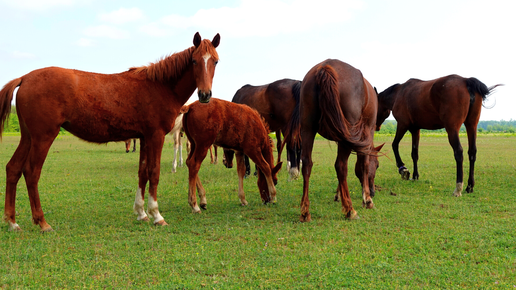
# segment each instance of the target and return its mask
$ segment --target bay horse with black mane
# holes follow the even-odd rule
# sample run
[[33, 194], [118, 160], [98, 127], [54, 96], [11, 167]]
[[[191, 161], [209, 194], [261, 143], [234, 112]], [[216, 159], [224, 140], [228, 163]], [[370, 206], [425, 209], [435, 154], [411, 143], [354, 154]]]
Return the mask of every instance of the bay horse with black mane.
[[499, 84], [489, 88], [476, 78], [466, 78], [456, 75], [451, 75], [428, 81], [424, 81], [417, 79], [410, 79], [402, 84], [396, 84], [383, 91], [378, 97], [379, 103], [377, 121], [377, 131], [391, 112], [397, 121], [397, 127], [392, 146], [396, 160], [396, 166], [403, 179], [410, 179], [410, 173], [401, 159], [399, 153], [399, 144], [405, 133], [410, 130], [412, 137], [412, 150], [411, 155], [414, 167], [413, 180], [420, 179], [417, 164], [419, 156], [418, 150], [420, 135], [420, 129], [434, 130], [444, 128], [448, 135], [448, 139], [453, 150], [456, 163], [456, 187], [454, 191], [454, 196], [461, 196], [463, 188], [463, 149], [460, 142], [459, 135], [460, 126], [464, 123], [467, 133], [469, 147], [468, 151], [470, 166], [468, 184], [465, 192], [472, 193], [474, 186], [474, 164], [476, 160], [476, 133], [483, 101], [490, 95]]
[[301, 212], [300, 221], [305, 222], [312, 220], [309, 210], [309, 180], [313, 164], [312, 159], [312, 153], [315, 136], [318, 133], [326, 139], [336, 141], [338, 145], [338, 153], [335, 166], [339, 184], [337, 189], [342, 205], [343, 212], [347, 218], [352, 219], [359, 218], [352, 206], [347, 181], [348, 159], [352, 151], [357, 152], [357, 164], [361, 175], [363, 205], [368, 208], [373, 208], [374, 178], [364, 178], [370, 176], [377, 168], [369, 166], [371, 155], [376, 155], [373, 145], [373, 141], [377, 110], [377, 94], [369, 82], [365, 79], [360, 71], [340, 60], [328, 59], [316, 65], [307, 73], [302, 82], [300, 97], [300, 105], [293, 115], [285, 138], [295, 141], [300, 139], [302, 151], [301, 153], [303, 182], [303, 194], [301, 202]]
[[[287, 79], [282, 79], [269, 84], [259, 86], [245, 85], [236, 92], [231, 102], [248, 105], [256, 110], [264, 119], [267, 123], [271, 132], [275, 132], [277, 139], [277, 148], [278, 156], [277, 163], [281, 162], [281, 155], [283, 147], [281, 135], [286, 131], [289, 122], [296, 106], [298, 107], [301, 82], [297, 80]], [[289, 165], [289, 174], [291, 179], [296, 179], [299, 175], [300, 148], [294, 146], [293, 142], [287, 142], [287, 157]], [[246, 171], [250, 171], [248, 157], [245, 158], [246, 166]], [[227, 157], [231, 158], [231, 154], [226, 154]]]
[[[275, 167], [272, 146], [272, 141], [268, 135], [269, 130], [258, 113], [253, 109], [247, 106], [213, 98], [210, 103], [206, 104], [196, 102], [188, 106], [188, 112], [184, 114], [183, 124], [185, 132], [191, 144], [191, 150], [186, 162], [189, 169], [189, 203], [194, 213], [201, 212], [200, 208], [205, 209], [207, 204], [205, 192], [198, 175], [202, 162], [206, 156], [208, 150], [212, 144], [235, 151], [237, 159], [237, 167], [239, 182], [239, 188], [238, 195], [242, 206], [248, 205], [243, 188], [243, 182], [245, 171], [243, 157], [244, 153], [255, 162], [258, 168], [258, 179], [257, 184], [263, 203], [276, 202], [276, 192], [277, 174], [283, 164], [279, 162]], [[197, 203], [196, 188], [197, 188], [201, 204]]]
[[202, 40], [200, 34], [196, 33], [193, 40], [193, 46], [181, 52], [173, 54], [147, 66], [132, 68], [125, 72], [114, 74], [100, 74], [56, 67], [51, 67], [35, 70], [6, 84], [0, 92], [0, 137], [11, 108], [11, 102], [15, 88], [19, 87], [16, 99], [16, 105], [21, 133], [21, 138], [17, 149], [6, 167], [6, 183], [5, 218], [11, 230], [21, 230], [15, 219], [16, 186], [22, 174], [25, 178], [32, 211], [32, 220], [44, 231], [52, 231], [51, 227], [45, 220], [39, 198], [38, 185], [42, 167], [50, 147], [62, 127], [76, 136], [89, 142], [102, 143], [113, 141], [124, 141], [131, 138], [140, 138], [141, 145], [139, 167], [139, 181], [135, 199], [134, 208], [138, 220], [150, 220], [144, 210], [144, 191], [149, 181], [148, 213], [156, 224], [163, 225], [167, 224], [159, 212], [157, 200], [157, 188], [159, 180], [161, 154], [165, 136], [172, 128], [180, 109], [197, 88], [200, 102], [209, 102], [212, 94], [211, 90], [215, 67], [219, 59], [216, 49], [220, 41], [219, 33], [211, 40]]

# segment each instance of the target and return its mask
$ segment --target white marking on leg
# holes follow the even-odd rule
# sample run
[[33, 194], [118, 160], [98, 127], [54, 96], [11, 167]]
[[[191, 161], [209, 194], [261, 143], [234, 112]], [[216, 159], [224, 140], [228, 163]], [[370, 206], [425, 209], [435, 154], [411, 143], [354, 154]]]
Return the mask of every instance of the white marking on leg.
[[153, 219], [155, 224], [163, 220], [165, 220], [164, 219], [159, 212], [158, 208], [158, 204], [150, 194], [149, 193], [148, 202], [148, 208], [147, 212]]
[[455, 197], [460, 197], [462, 194], [463, 187], [463, 183], [457, 183], [456, 186], [456, 188], [453, 193]]
[[8, 221], [8, 231], [21, 231], [21, 229], [17, 223], [13, 223], [10, 221]]
[[142, 189], [140, 188], [138, 188], [135, 198], [135, 200], [133, 208], [135, 214], [137, 214], [137, 220], [143, 220], [148, 217], [144, 210], [144, 201], [142, 197]]
[[182, 145], [180, 144], [178, 149], [179, 151], [179, 167], [182, 167], [183, 165], [182, 149]]

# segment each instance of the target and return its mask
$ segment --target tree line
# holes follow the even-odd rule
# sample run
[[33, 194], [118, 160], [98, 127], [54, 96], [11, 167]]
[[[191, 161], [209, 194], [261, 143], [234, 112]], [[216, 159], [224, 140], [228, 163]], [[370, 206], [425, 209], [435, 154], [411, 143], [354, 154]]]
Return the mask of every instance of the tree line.
[[[477, 131], [480, 133], [516, 133], [516, 120], [505, 121], [503, 120], [497, 121], [480, 121], [477, 127]], [[4, 132], [19, 132], [19, 122], [16, 113], [16, 108], [12, 107], [11, 113], [8, 119], [7, 123], [4, 127]], [[382, 125], [381, 130], [377, 133], [382, 134], [395, 134], [397, 122], [394, 120], [386, 120]], [[422, 130], [422, 132], [430, 131], [435, 132], [445, 132], [444, 128], [437, 130]], [[465, 128], [462, 124], [460, 131], [466, 133]]]

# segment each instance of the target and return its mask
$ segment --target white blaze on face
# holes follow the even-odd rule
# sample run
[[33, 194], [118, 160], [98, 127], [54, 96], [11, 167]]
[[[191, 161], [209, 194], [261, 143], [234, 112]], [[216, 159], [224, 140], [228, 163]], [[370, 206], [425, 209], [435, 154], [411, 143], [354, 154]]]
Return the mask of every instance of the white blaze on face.
[[208, 71], [207, 67], [208, 63], [208, 61], [211, 57], [211, 54], [210, 53], [206, 53], [203, 57], [205, 64], [206, 73]]

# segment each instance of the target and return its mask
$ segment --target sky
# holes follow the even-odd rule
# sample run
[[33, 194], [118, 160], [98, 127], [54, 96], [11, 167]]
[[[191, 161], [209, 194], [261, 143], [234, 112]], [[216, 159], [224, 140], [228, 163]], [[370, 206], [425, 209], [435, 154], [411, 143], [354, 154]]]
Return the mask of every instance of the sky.
[[339, 59], [357, 68], [379, 92], [396, 83], [402, 83], [411, 78], [429, 80], [452, 74], [477, 78], [488, 86], [503, 84], [486, 102], [481, 114], [480, 120], [516, 120], [516, 98], [514, 91], [516, 72], [515, 3], [511, 0], [439, 0], [425, 1], [403, 0], [258, 0], [146, 1], [120, 0], [0, 0], [0, 86], [35, 69], [52, 66], [102, 73], [119, 73], [135, 66], [146, 65], [172, 53], [179, 52], [192, 46], [194, 33], [199, 32], [203, 38], [211, 39], [219, 32], [222, 39], [217, 49], [220, 59], [216, 70], [212, 89], [214, 97], [230, 101], [237, 90], [246, 84], [261, 85], [285, 78], [301, 80], [312, 67], [328, 58]]

